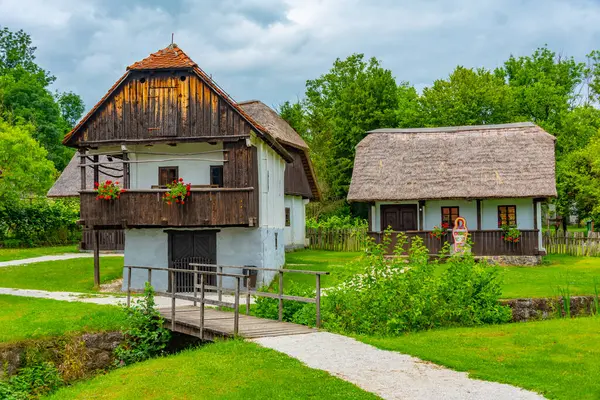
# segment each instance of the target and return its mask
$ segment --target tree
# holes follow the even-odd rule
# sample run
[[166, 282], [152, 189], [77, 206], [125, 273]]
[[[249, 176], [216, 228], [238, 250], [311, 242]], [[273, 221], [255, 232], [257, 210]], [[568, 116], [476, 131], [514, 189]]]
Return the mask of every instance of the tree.
[[9, 201], [16, 201], [21, 198], [36, 195], [45, 195], [56, 177], [56, 171], [51, 161], [47, 159], [46, 152], [31, 136], [34, 127], [28, 126], [12, 126], [0, 118], [0, 204]]
[[558, 56], [546, 47], [538, 48], [531, 56], [516, 57], [512, 56], [504, 63], [504, 67], [497, 70], [497, 75], [503, 77], [510, 86], [513, 92], [515, 111], [520, 117], [534, 122], [542, 126], [553, 134], [560, 123], [560, 117], [578, 103], [579, 95], [576, 89], [583, 81], [585, 73], [585, 63], [576, 62], [572, 57]]
[[567, 155], [564, 159], [559, 161], [557, 165], [557, 189], [559, 194], [557, 203], [559, 212], [563, 215], [569, 215], [570, 211], [575, 208], [580, 218], [592, 218], [598, 224], [600, 224], [600, 129], [588, 145]]
[[475, 70], [458, 66], [450, 75], [447, 80], [436, 80], [432, 87], [425, 88], [419, 101], [421, 108], [423, 126], [455, 126], [506, 123], [514, 121], [513, 110], [513, 99], [510, 87], [505, 82], [503, 78], [483, 68]]
[[325, 178], [327, 196], [334, 199], [345, 198], [350, 182], [356, 146], [369, 130], [380, 128], [397, 126], [398, 88], [390, 70], [384, 69], [379, 61], [373, 57], [366, 62], [363, 54], [354, 54], [343, 60], [337, 58], [330, 71], [316, 79], [307, 81], [305, 107], [308, 122], [307, 126], [313, 143], [319, 143], [322, 147], [312, 152], [321, 152], [317, 156], [324, 161], [319, 167], [318, 175]]
[[62, 139], [80, 117], [84, 110], [83, 102], [79, 96], [71, 92], [54, 95], [48, 90], [48, 86], [55, 78], [35, 63], [35, 47], [31, 46], [31, 37], [22, 31], [12, 32], [3, 27], [0, 31], [0, 116], [13, 124], [32, 124], [35, 128], [32, 135], [47, 151], [48, 157], [54, 164], [57, 169], [61, 170], [66, 166], [73, 154], [73, 150], [69, 149], [62, 145]]

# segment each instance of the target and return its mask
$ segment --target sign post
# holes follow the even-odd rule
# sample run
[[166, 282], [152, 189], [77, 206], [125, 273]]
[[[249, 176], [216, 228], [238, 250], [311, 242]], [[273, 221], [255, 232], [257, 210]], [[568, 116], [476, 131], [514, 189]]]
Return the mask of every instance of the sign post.
[[462, 217], [457, 217], [454, 223], [454, 227], [452, 231], [452, 235], [454, 240], [454, 253], [463, 253], [470, 250], [467, 245], [468, 234], [468, 230], [466, 220]]

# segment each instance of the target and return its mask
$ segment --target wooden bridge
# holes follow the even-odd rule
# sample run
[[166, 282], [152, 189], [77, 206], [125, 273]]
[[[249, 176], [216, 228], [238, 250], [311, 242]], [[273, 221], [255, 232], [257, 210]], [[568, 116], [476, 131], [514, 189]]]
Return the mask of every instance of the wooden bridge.
[[[191, 264], [192, 270], [187, 269], [127, 266], [127, 306], [131, 306], [131, 278], [133, 269], [147, 270], [147, 283], [152, 284], [152, 271], [165, 271], [169, 273], [171, 285], [171, 292], [154, 292], [159, 295], [171, 298], [171, 307], [158, 309], [165, 322], [166, 327], [174, 331], [198, 337], [203, 340], [213, 340], [217, 338], [229, 338], [233, 337], [254, 338], [314, 333], [318, 329], [283, 321], [283, 300], [290, 300], [316, 304], [316, 326], [320, 328], [320, 277], [330, 273], [319, 271], [274, 269], [251, 267], [225, 266], [209, 264]], [[316, 298], [283, 295], [284, 273], [297, 273], [314, 275], [316, 280]], [[278, 293], [262, 292], [250, 288], [251, 279], [249, 275], [224, 273], [222, 269], [241, 269], [248, 272], [252, 270], [277, 272], [279, 276]], [[251, 296], [274, 298], [278, 300], [278, 321], [251, 316]], [[193, 274], [193, 293], [177, 293], [175, 273]], [[235, 278], [235, 289], [224, 288], [222, 282], [223, 277]], [[216, 275], [218, 282], [216, 286], [206, 284], [205, 278], [210, 275]], [[240, 315], [240, 294], [245, 297], [245, 315]], [[206, 296], [207, 290], [216, 290], [217, 299], [211, 299]], [[233, 302], [223, 301], [223, 294], [233, 294]], [[177, 300], [186, 301], [186, 305], [177, 305]], [[240, 287], [243, 280], [245, 281], [245, 288]], [[217, 271], [206, 270], [208, 267]], [[232, 309], [224, 312], [223, 308]]]

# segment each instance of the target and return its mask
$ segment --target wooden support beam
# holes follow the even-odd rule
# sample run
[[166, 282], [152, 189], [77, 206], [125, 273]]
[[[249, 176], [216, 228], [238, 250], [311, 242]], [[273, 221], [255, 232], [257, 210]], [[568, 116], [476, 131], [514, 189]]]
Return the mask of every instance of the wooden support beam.
[[482, 200], [478, 199], [476, 200], [477, 214], [477, 229], [478, 231], [482, 229], [482, 214], [481, 205]]
[[129, 157], [127, 152], [123, 152], [123, 157], [122, 155], [123, 163], [123, 180], [122, 184], [124, 189], [129, 189], [130, 187], [130, 164], [128, 163]]
[[94, 155], [93, 158], [93, 177], [94, 183], [99, 183], [99, 157], [98, 155]]
[[[84, 157], [80, 157], [80, 169], [81, 191], [86, 190], [86, 158]], [[81, 149], [79, 151], [81, 155], [85, 155], [85, 150]]]
[[535, 198], [533, 201], [533, 206], [534, 224], [534, 230], [538, 230], [539, 229], [538, 224], [537, 213], [538, 215], [538, 202]]
[[425, 206], [425, 202], [424, 200], [420, 200], [418, 204], [418, 210], [419, 226], [419, 230], [424, 230], [424, 214], [423, 210]]
[[95, 228], [93, 232], [94, 234], [94, 243], [93, 247], [94, 257], [94, 285], [99, 288], [100, 284], [100, 267], [99, 236], [100, 232]]

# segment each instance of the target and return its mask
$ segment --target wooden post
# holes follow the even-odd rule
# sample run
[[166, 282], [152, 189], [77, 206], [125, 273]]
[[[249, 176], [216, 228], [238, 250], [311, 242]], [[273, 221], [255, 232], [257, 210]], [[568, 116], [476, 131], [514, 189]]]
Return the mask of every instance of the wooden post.
[[100, 264], [99, 241], [99, 230], [95, 229], [93, 230], [94, 240], [94, 276], [94, 285], [99, 288], [100, 284]]
[[279, 297], [278, 295], [279, 300], [278, 309], [278, 313], [279, 321], [281, 322], [283, 318], [283, 271], [279, 271]]
[[246, 278], [246, 290], [247, 288], [246, 295], [246, 315], [250, 315], [250, 303], [251, 299], [250, 292], [250, 276], [249, 274]]
[[482, 223], [481, 204], [481, 200], [479, 199], [476, 200], [477, 214], [477, 228], [476, 228], [479, 232], [482, 228]]
[[148, 283], [151, 287], [152, 285], [151, 281], [152, 277], [152, 269], [148, 269]]
[[204, 341], [204, 309], [205, 289], [205, 285], [204, 274], [201, 274], [200, 279], [200, 290], [201, 288], [200, 297], [200, 330], [200, 339]]
[[86, 190], [86, 165], [85, 167], [86, 162], [86, 158], [85, 156], [86, 152], [83, 148], [79, 150], [80, 156], [80, 173], [81, 191]]
[[238, 336], [239, 320], [239, 298], [240, 286], [241, 282], [239, 276], [236, 276], [235, 298], [234, 303], [234, 336]]
[[194, 281], [193, 286], [193, 290], [194, 300], [193, 305], [196, 306], [197, 306], [197, 302], [196, 300], [197, 296], [198, 272], [198, 266], [196, 265], [194, 265], [194, 269], [193, 278]]
[[175, 321], [176, 297], [175, 299], [176, 291], [175, 271], [170, 271], [171, 281], [171, 317], [172, 321], [171, 326], [171, 330], [174, 331], [175, 329]]
[[217, 270], [219, 274], [218, 277], [218, 289], [217, 287], [218, 295], [218, 301], [222, 301], [222, 275], [219, 275], [223, 273], [223, 271], [222, 266], [217, 266]]
[[125, 268], [129, 269], [128, 270], [127, 275], [127, 306], [129, 309], [131, 302], [131, 286], [132, 268], [129, 266]]
[[126, 162], [129, 160], [128, 154], [125, 150], [122, 155], [123, 163], [123, 180], [122, 184], [124, 189], [129, 189], [130, 187], [130, 163]]
[[320, 328], [321, 324], [321, 314], [320, 310], [321, 306], [320, 289], [321, 291], [320, 285], [321, 287], [320, 280], [320, 274], [317, 274], [316, 277], [316, 324], [317, 328]]
[[94, 185], [97, 181], [99, 184], [99, 157], [98, 155], [94, 155], [93, 158], [93, 175]]

